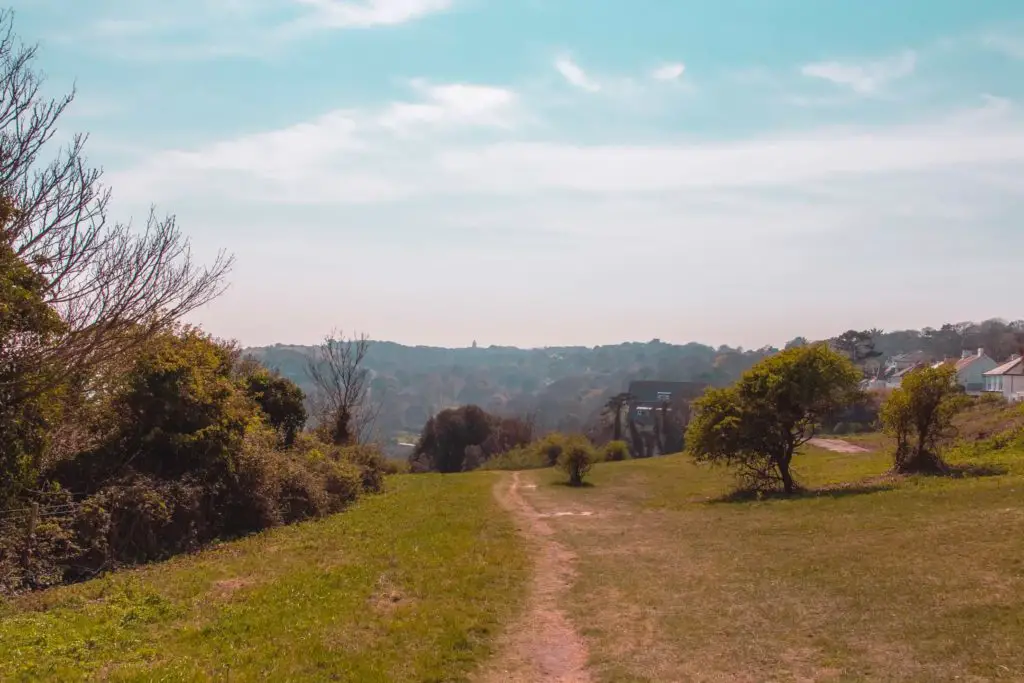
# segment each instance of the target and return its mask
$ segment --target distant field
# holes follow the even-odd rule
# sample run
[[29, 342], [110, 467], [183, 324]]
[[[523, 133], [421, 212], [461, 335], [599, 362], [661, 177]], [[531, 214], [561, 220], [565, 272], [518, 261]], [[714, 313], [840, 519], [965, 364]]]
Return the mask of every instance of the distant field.
[[112, 575], [92, 582], [33, 595], [0, 608], [0, 680], [83, 680], [193, 681], [197, 680], [460, 681], [492, 651], [497, 628], [509, 620], [521, 598], [529, 567], [512, 524], [494, 502], [491, 491], [496, 475], [484, 473], [455, 477], [431, 475], [392, 477], [387, 494], [362, 500], [354, 509], [326, 520], [276, 530], [191, 557]]
[[953, 480], [930, 478], [890, 481], [881, 476], [890, 464], [881, 453], [841, 454], [814, 450], [797, 458], [796, 467], [803, 484], [836, 489], [816, 497], [758, 502], [712, 502], [732, 486], [727, 473], [696, 466], [684, 456], [599, 465], [592, 474], [593, 487], [575, 490], [554, 483], [560, 475], [550, 470], [522, 474], [540, 485], [524, 495], [544, 513], [592, 511], [592, 516], [552, 516], [557, 538], [579, 556], [570, 614], [588, 642], [596, 681], [681, 681], [1024, 680], [1024, 451], [984, 457], [982, 464], [1008, 470], [1004, 475]]

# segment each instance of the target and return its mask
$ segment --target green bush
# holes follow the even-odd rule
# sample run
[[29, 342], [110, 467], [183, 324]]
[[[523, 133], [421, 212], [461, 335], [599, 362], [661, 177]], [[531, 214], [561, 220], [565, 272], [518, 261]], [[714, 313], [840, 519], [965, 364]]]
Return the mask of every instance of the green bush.
[[631, 457], [628, 444], [624, 441], [612, 441], [605, 445], [602, 451], [602, 460], [606, 462], [615, 462], [627, 460]]
[[570, 486], [582, 486], [585, 478], [589, 472], [596, 458], [593, 447], [585, 439], [574, 439], [567, 444], [559, 457], [558, 465], [568, 476], [568, 482]]
[[513, 471], [545, 468], [550, 466], [547, 455], [535, 445], [529, 445], [512, 449], [485, 462], [481, 469], [488, 470], [502, 470]]
[[832, 433], [836, 435], [843, 435], [847, 434], [851, 432], [850, 425], [844, 422], [840, 422], [835, 425], [832, 430]]
[[553, 466], [557, 464], [569, 441], [569, 437], [561, 433], [556, 432], [547, 435], [540, 440], [536, 445], [536, 449], [545, 457], [547, 466]]

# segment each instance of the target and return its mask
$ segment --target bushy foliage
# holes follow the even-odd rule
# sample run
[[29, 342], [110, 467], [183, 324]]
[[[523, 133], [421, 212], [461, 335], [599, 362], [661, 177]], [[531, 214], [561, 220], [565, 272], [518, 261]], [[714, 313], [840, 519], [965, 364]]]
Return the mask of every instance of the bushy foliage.
[[970, 403], [955, 381], [956, 373], [954, 366], [945, 365], [937, 368], [925, 367], [913, 371], [904, 377], [900, 387], [893, 391], [882, 407], [881, 416], [885, 431], [896, 439], [894, 467], [897, 472], [943, 472], [947, 468], [940, 455], [940, 449], [955, 437], [953, 418]]
[[47, 438], [47, 432], [59, 409], [57, 398], [58, 391], [52, 388], [48, 368], [36, 359], [36, 350], [48, 344], [63, 331], [64, 325], [58, 315], [43, 300], [42, 294], [46, 281], [20, 260], [3, 237], [5, 226], [13, 218], [14, 210], [9, 201], [0, 198], [0, 509], [7, 507], [17, 493], [36, 476]]
[[307, 419], [307, 412], [305, 406], [305, 397], [301, 389], [294, 382], [261, 367], [247, 374], [244, 381], [247, 395], [255, 401], [265, 415], [268, 423], [280, 433], [282, 445], [287, 448], [293, 445], [297, 436], [305, 426]]
[[558, 461], [559, 468], [567, 474], [569, 486], [582, 486], [585, 478], [591, 469], [597, 458], [593, 447], [584, 439], [575, 439], [570, 441], [560, 455]]
[[688, 429], [686, 439], [689, 450], [696, 460], [728, 465], [736, 471], [743, 488], [758, 490], [772, 489], [780, 485], [787, 495], [798, 488], [789, 469], [797, 448], [815, 435], [821, 424], [830, 417], [856, 400], [860, 375], [849, 359], [823, 344], [811, 346], [795, 347], [759, 362], [732, 387], [708, 390], [695, 404], [696, 415]]
[[630, 459], [630, 454], [629, 445], [624, 441], [612, 441], [605, 445], [602, 450], [601, 459], [606, 462], [616, 462]]
[[417, 472], [434, 471], [446, 473], [465, 471], [479, 467], [495, 457], [532, 442], [533, 429], [529, 422], [515, 418], [503, 418], [492, 415], [477, 406], [469, 405], [442, 411], [427, 421], [410, 460], [411, 469]]
[[376, 449], [364, 446], [338, 448], [304, 434], [290, 449], [283, 449], [280, 430], [249, 394], [248, 374], [235, 372], [236, 355], [232, 348], [188, 328], [164, 337], [140, 354], [121, 382], [117, 383], [96, 447], [65, 460], [42, 474], [63, 497], [55, 507], [53, 491], [38, 501], [22, 500], [23, 506], [40, 501], [43, 510], [59, 509], [60, 515], [48, 515], [32, 538], [17, 529], [0, 530], [0, 581], [6, 590], [29, 588], [90, 576], [100, 571], [155, 560], [194, 550], [216, 539], [227, 538], [341, 511], [363, 494], [382, 491], [386, 462]]

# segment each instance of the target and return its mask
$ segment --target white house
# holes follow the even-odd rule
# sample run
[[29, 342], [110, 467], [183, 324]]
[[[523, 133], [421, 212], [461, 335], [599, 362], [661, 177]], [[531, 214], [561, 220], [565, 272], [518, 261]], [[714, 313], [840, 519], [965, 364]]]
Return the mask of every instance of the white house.
[[1001, 393], [1008, 401], [1024, 401], [1024, 359], [1016, 354], [1010, 361], [990, 371], [984, 373], [986, 392]]
[[[964, 351], [960, 359], [955, 361], [949, 361], [955, 364], [957, 384], [964, 388], [967, 393], [973, 395], [978, 395], [986, 390], [986, 382], [985, 373], [996, 369], [998, 364], [984, 353], [984, 349], [980, 348], [975, 352]], [[946, 363], [941, 361], [932, 367], [938, 367]]]

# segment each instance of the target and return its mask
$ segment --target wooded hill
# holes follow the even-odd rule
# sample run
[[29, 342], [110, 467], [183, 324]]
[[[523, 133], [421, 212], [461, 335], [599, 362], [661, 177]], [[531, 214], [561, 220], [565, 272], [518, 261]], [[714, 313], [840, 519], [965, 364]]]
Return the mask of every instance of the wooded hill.
[[[485, 348], [444, 348], [402, 345], [391, 342], [372, 342], [365, 363], [372, 375], [371, 394], [381, 405], [378, 426], [381, 436], [391, 441], [414, 440], [429, 417], [445, 407], [474, 403], [495, 414], [534, 415], [538, 428], [571, 432], [584, 430], [596, 420], [608, 398], [626, 388], [631, 380], [701, 381], [717, 387], [729, 384], [760, 359], [779, 350], [773, 346], [755, 350], [691, 343], [680, 345], [656, 341], [592, 347], [556, 347], [537, 349], [492, 346]], [[996, 360], [1003, 360], [1024, 347], [1024, 321], [991, 320], [980, 323], [957, 323], [919, 330], [868, 331], [881, 359], [920, 350], [935, 358], [958, 357], [962, 350], [982, 348]], [[306, 369], [315, 347], [276, 345], [247, 349], [247, 353], [299, 384], [308, 394], [312, 390]], [[796, 337], [785, 346], [807, 343], [808, 339]]]

